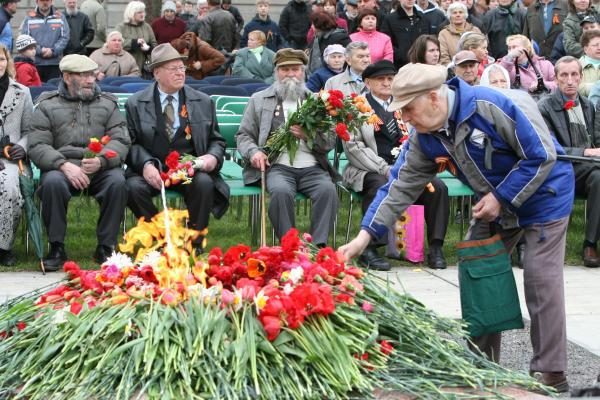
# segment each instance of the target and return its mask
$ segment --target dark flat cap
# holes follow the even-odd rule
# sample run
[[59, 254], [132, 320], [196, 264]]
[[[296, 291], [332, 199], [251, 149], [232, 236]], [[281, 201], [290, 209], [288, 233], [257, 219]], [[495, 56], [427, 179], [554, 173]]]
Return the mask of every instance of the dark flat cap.
[[381, 60], [374, 64], [369, 65], [362, 73], [362, 79], [364, 80], [368, 78], [372, 78], [380, 76], [389, 75], [396, 75], [397, 71], [393, 63], [387, 60]]

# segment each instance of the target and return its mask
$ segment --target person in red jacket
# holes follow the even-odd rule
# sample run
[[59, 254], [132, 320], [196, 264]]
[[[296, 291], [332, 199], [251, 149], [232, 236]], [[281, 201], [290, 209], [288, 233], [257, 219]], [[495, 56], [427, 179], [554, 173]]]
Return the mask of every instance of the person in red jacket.
[[15, 46], [19, 54], [15, 57], [16, 81], [28, 87], [41, 86], [42, 84], [39, 74], [34, 63], [35, 59], [37, 42], [34, 38], [28, 35], [21, 35], [17, 37]]
[[169, 43], [173, 40], [178, 38], [185, 33], [187, 27], [185, 22], [176, 16], [176, 6], [174, 2], [170, 0], [166, 0], [162, 6], [162, 16], [152, 22], [151, 26], [156, 38], [158, 44], [165, 43]]

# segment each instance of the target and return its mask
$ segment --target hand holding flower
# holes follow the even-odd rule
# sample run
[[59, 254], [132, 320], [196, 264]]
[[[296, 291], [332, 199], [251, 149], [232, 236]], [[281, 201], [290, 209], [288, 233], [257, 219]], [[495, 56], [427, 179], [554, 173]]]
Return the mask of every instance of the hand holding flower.
[[91, 175], [99, 171], [101, 167], [101, 163], [100, 158], [96, 157], [92, 158], [84, 158], [81, 162], [81, 168], [86, 174]]
[[290, 131], [292, 134], [292, 135], [301, 140], [306, 140], [306, 136], [303, 129], [300, 125], [294, 125], [290, 126]]
[[78, 190], [82, 190], [87, 188], [90, 184], [90, 180], [88, 176], [81, 167], [69, 162], [65, 162], [59, 167], [60, 171], [64, 174], [74, 188]]

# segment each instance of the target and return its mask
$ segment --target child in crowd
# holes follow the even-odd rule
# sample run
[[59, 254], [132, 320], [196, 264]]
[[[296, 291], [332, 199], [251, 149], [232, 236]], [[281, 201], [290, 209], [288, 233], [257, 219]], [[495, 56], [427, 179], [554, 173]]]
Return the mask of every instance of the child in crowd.
[[41, 86], [42, 84], [39, 74], [34, 63], [35, 59], [37, 42], [34, 38], [28, 35], [21, 35], [17, 37], [16, 44], [16, 48], [19, 54], [15, 57], [16, 81], [28, 87]]

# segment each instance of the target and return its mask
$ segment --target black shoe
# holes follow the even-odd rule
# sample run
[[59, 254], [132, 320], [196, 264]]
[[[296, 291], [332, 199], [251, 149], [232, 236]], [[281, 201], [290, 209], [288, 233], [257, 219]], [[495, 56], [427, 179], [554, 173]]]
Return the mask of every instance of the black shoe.
[[43, 260], [43, 263], [45, 271], [50, 272], [58, 271], [63, 265], [67, 260], [67, 256], [64, 248], [64, 244], [59, 242], [52, 242], [50, 245], [50, 249], [47, 255]]
[[0, 266], [4, 266], [11, 267], [16, 265], [17, 261], [16, 257], [12, 251], [8, 250], [0, 249]]
[[[531, 371], [530, 375], [539, 382], [545, 385], [553, 388], [559, 393], [565, 393], [569, 391], [569, 386], [567, 378], [564, 372], [535, 372]], [[539, 392], [544, 394], [544, 392]]]
[[359, 263], [362, 267], [373, 270], [382, 271], [387, 271], [391, 270], [391, 265], [380, 256], [378, 254], [374, 247], [367, 247], [363, 253], [359, 257]]
[[94, 257], [95, 262], [101, 265], [102, 264], [113, 254], [114, 250], [115, 249], [111, 246], [102, 245], [98, 245], [95, 250]]
[[446, 269], [447, 265], [442, 250], [441, 246], [431, 246], [429, 250], [428, 259], [428, 264], [429, 268], [434, 269]]
[[524, 263], [525, 245], [524, 243], [520, 243], [516, 245], [516, 250], [517, 256], [516, 265], [518, 268], [523, 269], [524, 267]]

